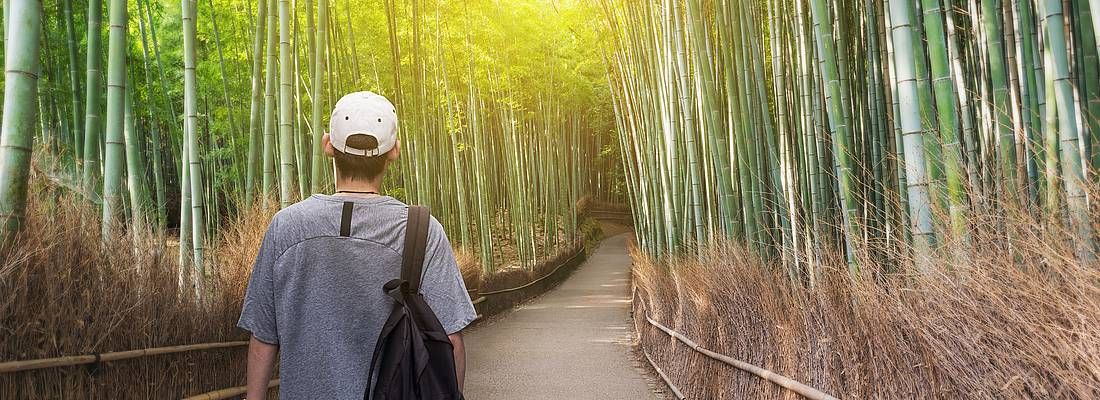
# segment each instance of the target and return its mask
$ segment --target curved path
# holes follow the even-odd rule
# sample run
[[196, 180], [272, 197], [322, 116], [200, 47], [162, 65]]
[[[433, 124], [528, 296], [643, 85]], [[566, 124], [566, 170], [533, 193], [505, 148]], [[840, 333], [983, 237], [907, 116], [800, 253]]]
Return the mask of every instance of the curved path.
[[632, 352], [633, 326], [630, 319], [630, 258], [626, 249], [627, 235], [623, 234], [605, 240], [580, 268], [558, 287], [511, 311], [479, 324], [464, 334], [468, 360], [465, 394], [469, 400], [518, 399], [659, 399], [650, 380]]

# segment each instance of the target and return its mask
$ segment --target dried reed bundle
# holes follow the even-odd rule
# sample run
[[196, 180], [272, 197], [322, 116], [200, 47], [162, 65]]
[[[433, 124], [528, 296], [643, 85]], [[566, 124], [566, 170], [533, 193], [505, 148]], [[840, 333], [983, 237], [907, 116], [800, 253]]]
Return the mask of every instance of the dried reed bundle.
[[[256, 246], [222, 246], [215, 250], [216, 274], [207, 277], [207, 289], [201, 302], [190, 287], [179, 288], [175, 251], [161, 249], [150, 234], [136, 243], [127, 232], [101, 242], [97, 213], [79, 201], [66, 201], [47, 189], [33, 190], [26, 227], [0, 266], [0, 321], [4, 331], [0, 349], [0, 360], [9, 361], [143, 349], [153, 347], [246, 340], [246, 334], [235, 327], [244, 288]], [[243, 382], [245, 348], [239, 347], [154, 356], [87, 366], [54, 368], [0, 375], [0, 398], [177, 398]], [[250, 224], [235, 223], [227, 227], [227, 244], [249, 236]]]

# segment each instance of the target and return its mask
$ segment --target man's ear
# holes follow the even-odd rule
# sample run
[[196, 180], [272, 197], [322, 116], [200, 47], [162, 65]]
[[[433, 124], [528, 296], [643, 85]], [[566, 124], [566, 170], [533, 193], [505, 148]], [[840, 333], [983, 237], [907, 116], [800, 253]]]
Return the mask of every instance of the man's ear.
[[322, 144], [321, 144], [325, 154], [329, 157], [334, 157], [334, 152], [335, 150], [331, 142], [330, 135], [326, 133], [321, 137]]
[[401, 141], [396, 139], [394, 148], [389, 151], [387, 157], [391, 162], [398, 160], [400, 156], [401, 150]]

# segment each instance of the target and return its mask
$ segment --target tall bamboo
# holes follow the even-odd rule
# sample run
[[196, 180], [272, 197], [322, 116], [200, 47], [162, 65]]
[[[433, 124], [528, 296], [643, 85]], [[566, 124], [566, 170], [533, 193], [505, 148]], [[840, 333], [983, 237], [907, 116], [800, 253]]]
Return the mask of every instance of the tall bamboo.
[[265, 84], [264, 120], [262, 153], [263, 161], [262, 193], [266, 204], [268, 198], [274, 185], [275, 171], [274, 154], [276, 127], [276, 98], [275, 94], [277, 82], [276, 69], [277, 65], [276, 52], [276, 12], [272, 12], [275, 7], [275, 0], [268, 0], [268, 7], [266, 53], [266, 60], [265, 69], [266, 73]]
[[193, 252], [193, 279], [197, 296], [202, 294], [205, 272], [203, 260], [205, 231], [204, 202], [205, 193], [203, 184], [202, 161], [199, 150], [198, 141], [197, 88], [195, 39], [197, 10], [195, 0], [182, 0], [181, 8], [183, 33], [184, 83], [184, 133], [187, 150], [190, 187], [191, 193], [192, 241], [191, 245]]
[[989, 105], [994, 116], [992, 121], [993, 127], [998, 139], [997, 152], [1000, 159], [1000, 176], [1007, 193], [1016, 193], [1017, 184], [1016, 179], [1016, 144], [1011, 122], [1010, 106], [1008, 102], [1009, 90], [1003, 38], [1004, 39], [1001, 0], [981, 0], [981, 15], [984, 29], [985, 43], [992, 95]]
[[959, 140], [960, 126], [958, 115], [959, 110], [955, 93], [958, 87], [950, 70], [944, 12], [939, 0], [922, 0], [924, 28], [928, 42], [927, 47], [932, 77], [938, 127], [944, 146], [943, 153], [949, 203], [949, 210], [955, 232], [962, 233], [964, 229], [964, 193], [962, 171], [961, 145]]
[[[1100, 56], [1095, 47], [1091, 3], [1043, 0], [1037, 16], [1030, 2], [993, 0], [894, 0], [884, 14], [881, 2], [839, 3], [822, 0], [735, 3], [691, 0], [601, 0], [611, 52], [606, 64], [631, 198], [637, 214], [636, 231], [640, 248], [658, 255], [686, 250], [677, 240], [691, 236], [697, 213], [707, 230], [732, 225], [745, 243], [766, 258], [778, 256], [798, 280], [804, 253], [811, 264], [842, 235], [853, 273], [858, 259], [914, 261], [917, 271], [932, 270], [931, 258], [940, 248], [965, 245], [969, 236], [969, 214], [1010, 216], [1018, 207], [997, 207], [996, 199], [1030, 200], [1042, 207], [1026, 207], [1024, 212], [1064, 216], [1081, 239], [1077, 244], [1082, 260], [1094, 258], [1085, 187], [1092, 183], [1085, 160], [1096, 161], [1093, 108], [1100, 110], [1100, 73], [1091, 67]], [[730, 176], [738, 214], [721, 213], [721, 174]], [[693, 150], [703, 167], [699, 181], [693, 180]], [[714, 171], [727, 153], [731, 160], [728, 174]], [[699, 208], [688, 184], [703, 187]], [[934, 212], [941, 204], [950, 213], [942, 222]], [[712, 106], [725, 115], [722, 119], [706, 118]], [[949, 229], [943, 241], [936, 240], [940, 228]], [[687, 46], [676, 48], [683, 31]], [[703, 61], [682, 67], [682, 59]], [[720, 145], [718, 138], [730, 138], [729, 147]], [[677, 18], [676, 11], [685, 10], [689, 18]]]
[[1051, 68], [1047, 76], [1047, 85], [1054, 87], [1054, 102], [1056, 102], [1058, 143], [1060, 153], [1061, 175], [1071, 228], [1077, 232], [1077, 256], [1083, 261], [1088, 261], [1094, 258], [1091, 227], [1088, 217], [1088, 209], [1085, 188], [1085, 176], [1079, 144], [1075, 94], [1070, 79], [1069, 60], [1063, 13], [1062, 2], [1058, 0], [1041, 0], [1039, 4], [1039, 14], [1044, 25], [1046, 44], [1044, 53]]
[[36, 0], [11, 0], [7, 2], [5, 24], [12, 28], [5, 37], [4, 54], [5, 69], [3, 115], [0, 124], [0, 225], [0, 248], [9, 246], [22, 225], [26, 204], [29, 174], [36, 119], [36, 103], [38, 96], [38, 83], [40, 43], [39, 38], [42, 27], [41, 3]]
[[255, 195], [256, 175], [261, 167], [260, 158], [264, 131], [263, 106], [262, 100], [264, 96], [262, 83], [264, 41], [266, 33], [267, 7], [268, 0], [257, 0], [257, 8], [252, 56], [251, 94], [249, 138], [246, 172], [245, 193], [245, 205], [249, 206]]
[[[160, 123], [157, 119], [158, 114], [154, 112], [154, 102], [150, 94], [146, 106], [148, 111], [151, 146], [150, 152], [152, 156], [152, 172], [154, 179], [155, 198], [153, 199], [156, 206], [156, 222], [155, 226], [159, 229], [164, 229], [167, 222], [167, 210], [162, 155], [162, 145]], [[146, 88], [154, 88], [151, 68], [149, 60], [149, 47], [146, 33], [144, 11], [143, 1], [139, 0], [138, 5], [138, 23], [142, 46], [143, 63]]]
[[126, 166], [125, 151], [125, 118], [127, 59], [127, 25], [128, 17], [126, 0], [109, 0], [109, 27], [106, 122], [105, 126], [106, 142], [104, 153], [104, 165], [102, 221], [102, 233], [104, 240], [112, 238], [113, 224], [122, 210], [122, 177]]
[[899, 49], [911, 49], [915, 51], [895, 51], [896, 83], [901, 112], [900, 116], [905, 153], [905, 173], [908, 186], [908, 199], [914, 250], [917, 269], [921, 271], [929, 271], [931, 267], [930, 251], [933, 241], [931, 205], [929, 197], [929, 182], [926, 172], [924, 136], [919, 105], [915, 52], [923, 51], [923, 45], [918, 41], [914, 41], [913, 24], [914, 14], [909, 1], [889, 0], [890, 8], [891, 29], [894, 46]]
[[100, 98], [102, 91], [101, 62], [102, 58], [101, 37], [102, 0], [89, 0], [87, 18], [86, 88], [85, 105], [85, 133], [83, 153], [82, 178], [82, 192], [88, 198], [93, 199], [97, 198], [97, 178], [101, 173], [99, 164], [100, 138], [101, 128], [100, 115], [101, 111]]
[[858, 213], [854, 178], [850, 150], [852, 152], [849, 110], [844, 105], [842, 97], [848, 90], [843, 84], [838, 66], [836, 44], [833, 33], [833, 21], [827, 2], [823, 0], [812, 0], [812, 8], [813, 23], [816, 35], [818, 53], [820, 57], [821, 80], [825, 86], [826, 107], [830, 126], [833, 134], [832, 147], [836, 173], [839, 181], [839, 193], [846, 239], [845, 243], [849, 268], [855, 271], [856, 261], [853, 246], [855, 240], [861, 236], [859, 225], [856, 220]]
[[293, 101], [292, 92], [295, 81], [291, 62], [290, 27], [291, 13], [289, 0], [278, 0], [279, 37], [279, 66], [280, 70], [279, 85], [279, 120], [280, 180], [280, 205], [284, 208], [291, 204], [294, 187], [295, 165], [294, 158], [293, 129], [291, 124]]
[[131, 235], [136, 238], [140, 236], [144, 228], [147, 196], [144, 180], [146, 168], [142, 153], [142, 137], [137, 130], [133, 108], [133, 85], [127, 82], [127, 87], [124, 117], [124, 134], [126, 155], [127, 183], [127, 191], [129, 195], [130, 215], [131, 224], [130, 229]]
[[74, 26], [72, 4], [72, 0], [62, 0], [63, 11], [65, 23], [66, 37], [66, 46], [69, 64], [69, 79], [72, 102], [72, 111], [71, 134], [73, 138], [74, 160], [80, 157], [78, 154], [83, 147], [83, 133], [82, 102], [80, 92], [81, 82], [79, 78], [79, 73], [77, 57], [77, 43]]
[[322, 123], [322, 108], [325, 103], [323, 92], [325, 78], [326, 74], [325, 67], [327, 63], [327, 49], [328, 45], [327, 38], [329, 4], [328, 0], [317, 0], [317, 32], [312, 34], [316, 35], [315, 42], [311, 47], [314, 62], [312, 80], [312, 123], [314, 128], [312, 145], [311, 188], [313, 193], [320, 193], [323, 189], [322, 175], [325, 169], [323, 150], [321, 143], [322, 136], [324, 131]]

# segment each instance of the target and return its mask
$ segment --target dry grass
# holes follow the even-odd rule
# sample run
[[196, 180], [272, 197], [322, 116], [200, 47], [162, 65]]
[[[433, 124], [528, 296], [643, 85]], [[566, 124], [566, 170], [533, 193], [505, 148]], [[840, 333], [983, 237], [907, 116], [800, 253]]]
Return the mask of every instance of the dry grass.
[[[838, 252], [830, 252], [815, 289], [792, 284], [780, 266], [766, 263], [733, 242], [710, 247], [700, 259], [654, 260], [635, 252], [636, 310], [647, 306], [655, 319], [683, 333], [707, 348], [771, 370], [843, 398], [1058, 398], [1073, 399], [1100, 398], [1100, 265], [1076, 261], [1072, 235], [1058, 223], [1043, 223], [1018, 210], [1008, 210], [999, 217], [977, 216], [969, 243], [954, 241], [937, 254], [938, 270], [923, 274], [913, 273], [904, 261], [900, 273], [872, 274], [862, 279], [851, 279]], [[797, 398], [769, 382], [696, 354], [638, 318], [641, 343], [691, 399]], [[863, 259], [864, 271], [897, 270], [880, 260]], [[907, 258], [893, 250], [894, 258]]]
[[456, 248], [454, 252], [458, 266], [467, 289], [472, 291], [478, 289], [481, 283], [483, 273], [483, 269], [476, 255], [472, 252], [466, 249], [460, 248]]
[[[127, 350], [173, 345], [244, 340], [248, 337], [235, 327], [247, 271], [241, 263], [230, 267], [225, 261], [240, 262], [222, 249], [214, 250], [222, 258], [220, 273], [209, 277], [204, 302], [195, 301], [193, 290], [177, 288], [177, 250], [158, 251], [155, 243], [134, 243], [125, 233], [104, 242], [99, 239], [99, 218], [81, 202], [47, 196], [48, 188], [37, 187], [32, 192], [26, 227], [0, 267], [0, 335], [0, 360], [10, 361]], [[174, 398], [243, 383], [245, 348], [192, 352], [105, 363], [94, 369], [82, 366], [55, 368], [0, 375], [0, 398]]]
[[578, 246], [565, 250], [553, 257], [538, 262], [531, 269], [525, 269], [517, 267], [503, 269], [495, 271], [491, 274], [483, 277], [480, 283], [480, 290], [483, 292], [488, 292], [514, 288], [518, 287], [550, 274], [556, 268], [560, 266], [574, 256], [580, 250], [582, 245], [578, 244]]

